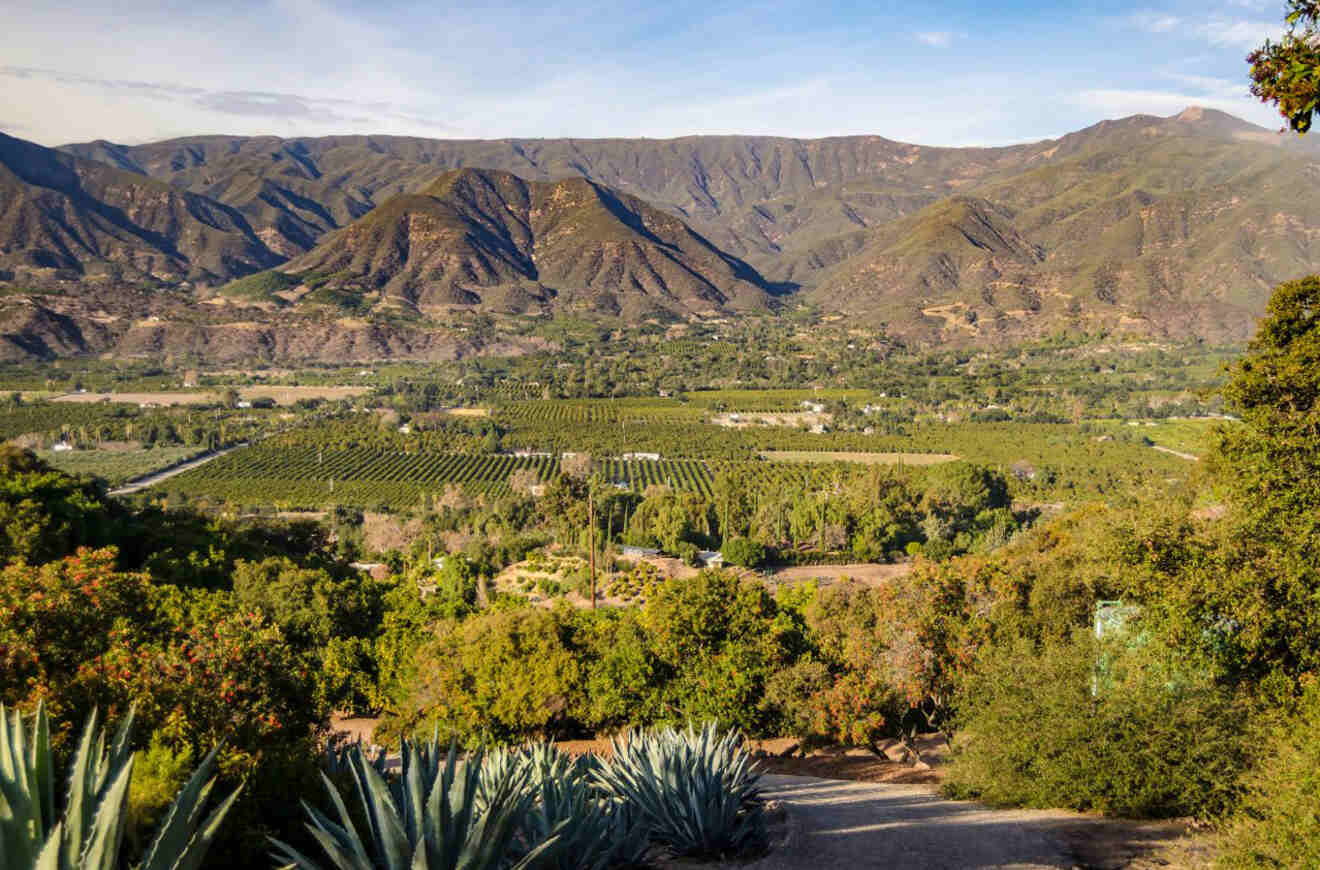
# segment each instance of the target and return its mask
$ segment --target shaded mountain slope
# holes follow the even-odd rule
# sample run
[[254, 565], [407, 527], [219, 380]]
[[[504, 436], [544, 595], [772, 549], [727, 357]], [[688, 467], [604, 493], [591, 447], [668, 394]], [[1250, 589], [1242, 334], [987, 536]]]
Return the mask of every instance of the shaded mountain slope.
[[283, 259], [266, 246], [244, 218], [229, 206], [139, 175], [0, 134], [0, 267], [18, 274], [55, 275], [130, 281], [153, 280], [219, 282], [274, 265]]
[[420, 193], [396, 196], [349, 226], [327, 237], [316, 249], [280, 268], [280, 273], [303, 276], [319, 290], [373, 294], [373, 301], [419, 309], [482, 304], [515, 311], [542, 304], [572, 305], [619, 314], [640, 314], [652, 309], [694, 311], [721, 308], [765, 308], [768, 296], [755, 270], [719, 250], [673, 215], [581, 178], [551, 183], [527, 181], [508, 172], [469, 170], [447, 172]]
[[[881, 181], [901, 195], [918, 195], [926, 201], [954, 190], [958, 184], [1020, 163], [1032, 146], [984, 149], [928, 148], [869, 135], [806, 140], [777, 137], [705, 136], [669, 139], [430, 140], [404, 137], [351, 136], [283, 140], [272, 137], [198, 137], [137, 146], [120, 146], [102, 142], [65, 146], [64, 150], [93, 159], [106, 159], [233, 205], [256, 223], [274, 225], [278, 214], [306, 220], [307, 213], [270, 194], [266, 184], [320, 205], [338, 228], [396, 193], [418, 191], [443, 171], [468, 167], [503, 170], [533, 181], [582, 177], [638, 197], [682, 217], [721, 248], [742, 256], [776, 252], [786, 237], [803, 228], [802, 222], [769, 219], [753, 210], [756, 205], [789, 202], [862, 178], [869, 187], [857, 201], [845, 200], [846, 206], [862, 214], [871, 211], [869, 188]], [[872, 222], [893, 217], [892, 210], [881, 206]], [[811, 237], [831, 234], [810, 228]]]

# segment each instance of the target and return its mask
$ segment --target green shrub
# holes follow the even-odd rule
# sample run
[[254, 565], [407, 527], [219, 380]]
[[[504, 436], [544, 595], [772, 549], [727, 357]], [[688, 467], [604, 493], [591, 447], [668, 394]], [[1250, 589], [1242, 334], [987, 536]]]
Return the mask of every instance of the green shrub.
[[158, 825], [179, 790], [187, 780], [194, 761], [191, 747], [175, 748], [162, 738], [162, 734], [153, 733], [148, 748], [134, 754], [134, 774], [130, 785], [126, 813], [125, 840], [130, 853], [139, 853], [145, 850], [153, 829]]
[[751, 568], [758, 568], [765, 562], [766, 554], [764, 546], [757, 542], [745, 537], [734, 537], [725, 543], [722, 552], [724, 559], [732, 565]]
[[231, 282], [220, 288], [219, 293], [229, 298], [258, 302], [271, 301], [283, 304], [283, 300], [275, 296], [276, 293], [297, 286], [301, 279], [273, 270], [267, 270]]
[[1048, 641], [1042, 650], [1022, 639], [990, 648], [963, 687], [959, 715], [963, 736], [945, 788], [952, 796], [981, 799], [993, 804], [1098, 810], [1130, 817], [1215, 816], [1231, 806], [1239, 793], [1239, 775], [1246, 759], [1245, 711], [1227, 692], [1165, 665], [1166, 659], [1153, 650], [1127, 651], [1109, 658], [1103, 688], [1094, 693], [1098, 644], [1081, 630], [1069, 642]]
[[583, 663], [572, 640], [574, 615], [568, 608], [552, 611], [527, 606], [518, 610], [482, 612], [462, 622], [438, 625], [434, 639], [423, 644], [414, 655], [415, 677], [405, 684], [394, 708], [397, 715], [384, 723], [383, 734], [438, 733], [443, 737], [472, 742], [483, 739], [507, 744], [530, 736], [547, 737], [575, 736], [578, 729], [571, 715], [581, 707]]
[[1247, 792], [1241, 810], [1226, 832], [1219, 864], [1229, 870], [1248, 868], [1307, 868], [1320, 866], [1320, 760], [1320, 743], [1315, 738], [1320, 729], [1320, 684], [1313, 682], [1306, 690], [1298, 711], [1277, 729], [1270, 743], [1270, 750], [1247, 778]]

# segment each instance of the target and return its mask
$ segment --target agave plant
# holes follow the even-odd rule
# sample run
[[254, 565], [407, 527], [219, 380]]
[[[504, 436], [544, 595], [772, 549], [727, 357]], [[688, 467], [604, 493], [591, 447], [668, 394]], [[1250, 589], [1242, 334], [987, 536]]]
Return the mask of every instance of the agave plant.
[[[43, 705], [38, 707], [30, 734], [25, 731], [20, 713], [0, 707], [0, 867], [17, 870], [114, 870], [121, 865], [120, 851], [133, 759], [129, 739], [134, 715], [128, 714], [108, 748], [96, 711], [88, 718], [70, 767], [65, 805], [57, 816], [49, 721]], [[203, 821], [200, 817], [214, 784], [215, 750], [210, 752], [175, 799], [138, 870], [196, 870], [241, 789], [221, 801]]]
[[[402, 763], [401, 775], [388, 781], [379, 760], [370, 760], [359, 746], [348, 749], [348, 762], [366, 831], [361, 833], [338, 788], [328, 777], [322, 776], [337, 817], [336, 821], [304, 802], [310, 822], [306, 827], [337, 869], [342, 870], [491, 870], [508, 867], [527, 870], [558, 844], [558, 831], [513, 862], [509, 857], [514, 854], [519, 822], [535, 800], [525, 778], [511, 765], [505, 775], [482, 782], [480, 753], [461, 763], [452, 744], [442, 766], [437, 743], [412, 744], [405, 741], [401, 749]], [[275, 857], [290, 868], [321, 870], [319, 863], [277, 839]]]
[[539, 870], [610, 870], [643, 866], [650, 848], [648, 824], [631, 804], [609, 798], [594, 785], [594, 772], [601, 762], [594, 756], [587, 755], [575, 759], [544, 743], [528, 745], [516, 750], [495, 752], [488, 756], [482, 768], [483, 787], [487, 781], [497, 782], [511, 768], [526, 779], [535, 799], [520, 822], [518, 839], [523, 847], [544, 841], [558, 832], [558, 848], [542, 854], [532, 865]]
[[636, 808], [650, 828], [651, 839], [681, 856], [718, 857], [748, 854], [765, 848], [767, 837], [765, 815], [758, 788], [760, 776], [737, 731], [721, 734], [713, 723], [698, 731], [691, 728], [631, 733], [612, 741], [613, 759], [593, 772], [594, 781], [607, 795]]

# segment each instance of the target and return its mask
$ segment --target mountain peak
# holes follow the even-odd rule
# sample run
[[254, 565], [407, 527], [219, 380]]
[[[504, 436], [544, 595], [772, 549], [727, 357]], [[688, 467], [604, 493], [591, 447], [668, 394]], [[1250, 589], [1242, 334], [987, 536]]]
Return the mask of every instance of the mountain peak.
[[1169, 117], [1167, 120], [1206, 127], [1218, 131], [1248, 133], [1271, 133], [1268, 130], [1229, 113], [1217, 109], [1196, 105], [1190, 105], [1177, 114]]

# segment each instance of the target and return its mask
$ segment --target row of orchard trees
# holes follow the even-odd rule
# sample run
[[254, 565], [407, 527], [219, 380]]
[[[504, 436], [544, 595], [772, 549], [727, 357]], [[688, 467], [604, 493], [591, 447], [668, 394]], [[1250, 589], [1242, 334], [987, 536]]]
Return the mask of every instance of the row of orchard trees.
[[781, 466], [753, 463], [727, 467], [716, 475], [709, 494], [654, 485], [641, 494], [620, 491], [592, 474], [588, 463], [575, 475], [571, 467], [547, 488], [537, 507], [562, 542], [587, 545], [589, 524], [595, 523], [595, 540], [655, 548], [677, 555], [697, 549], [719, 549], [734, 539], [748, 539], [782, 554], [794, 551], [839, 554], [862, 561], [890, 561], [920, 550], [936, 560], [964, 552], [992, 549], [1006, 542], [1027, 518], [1012, 512], [1006, 480], [995, 471], [968, 463], [956, 462], [932, 468], [912, 478], [881, 467], [840, 464], [832, 466]]

